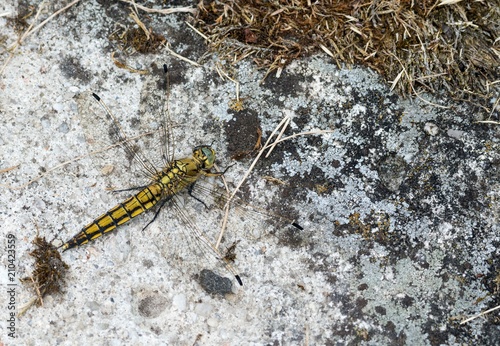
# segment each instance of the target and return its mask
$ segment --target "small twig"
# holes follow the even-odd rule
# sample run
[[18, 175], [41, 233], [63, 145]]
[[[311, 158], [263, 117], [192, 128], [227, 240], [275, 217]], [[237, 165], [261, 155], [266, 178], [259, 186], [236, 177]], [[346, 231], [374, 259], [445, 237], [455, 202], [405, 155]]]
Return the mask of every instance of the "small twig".
[[280, 129], [281, 129], [278, 135], [276, 135], [276, 139], [272, 145], [270, 147], [268, 152], [265, 157], [266, 159], [270, 155], [281, 138], [287, 127], [288, 127], [291, 120], [289, 116], [285, 116], [278, 126], [275, 129], [271, 134], [270, 137], [264, 146], [265, 147], [267, 147], [267, 145], [271, 138], [274, 137], [279, 128]]
[[180, 55], [172, 50], [170, 47], [170, 43], [169, 45], [168, 41], [165, 45], [166, 50], [172, 55], [178, 58], [179, 59], [189, 63], [193, 65], [194, 66], [198, 67], [202, 66], [198, 63]]
[[127, 3], [139, 9], [148, 13], [173, 14], [171, 13], [190, 13], [194, 15], [196, 15], [197, 11], [197, 9], [192, 7], [180, 7], [164, 9], [154, 9], [143, 6], [135, 3], [135, 1], [131, 0], [119, 0], [122, 2]]
[[468, 318], [461, 322], [460, 323], [461, 325], [471, 321], [475, 319], [483, 316], [496, 310], [500, 309], [500, 305], [497, 306], [493, 308], [480, 313], [474, 316]]
[[[224, 214], [219, 234], [216, 243], [214, 247], [215, 247], [217, 250], [221, 242], [226, 229], [229, 215], [229, 203], [226, 203], [224, 207]], [[230, 193], [229, 188], [226, 180], [223, 174], [220, 177], [224, 185], [226, 191], [229, 196]], [[215, 163], [214, 165], [214, 169], [215, 167], [216, 171], [220, 171], [220, 170]]]
[[30, 307], [34, 305], [38, 299], [38, 297], [32, 297], [25, 305], [20, 308], [18, 313], [18, 317], [22, 317], [27, 311]]
[[483, 121], [477, 121], [474, 123], [480, 123], [493, 124], [500, 125], [500, 121], [485, 120]]
[[11, 167], [3, 168], [5, 169], [0, 169], [0, 174], [3, 173], [5, 173], [18, 168], [21, 165], [19, 164], [16, 165]]
[[127, 70], [132, 73], [135, 73], [143, 75], [148, 74], [149, 74], [149, 71], [144, 69], [145, 70], [141, 70], [135, 69], [131, 67], [125, 63], [120, 61], [116, 58], [115, 57], [115, 53], [117, 52], [112, 52], [111, 54], [111, 58], [113, 62], [118, 68], [122, 68]]
[[212, 43], [213, 43], [212, 40], [202, 33], [193, 26], [188, 22], [185, 22], [185, 24], [186, 24], [194, 31], [199, 35], [209, 42]]
[[491, 116], [498, 106], [500, 102], [500, 97], [497, 97], [495, 102], [491, 109], [490, 116], [491, 118]]
[[332, 58], [335, 59], [335, 58], [332, 52], [327, 47], [322, 44], [319, 44], [319, 47], [327, 54]]

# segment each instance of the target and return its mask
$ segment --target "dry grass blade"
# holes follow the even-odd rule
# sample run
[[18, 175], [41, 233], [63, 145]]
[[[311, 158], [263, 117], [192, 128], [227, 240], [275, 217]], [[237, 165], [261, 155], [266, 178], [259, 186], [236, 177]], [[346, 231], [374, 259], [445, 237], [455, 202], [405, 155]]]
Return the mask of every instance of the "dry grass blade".
[[496, 121], [487, 120], [483, 121], [478, 121], [475, 123], [480, 123], [491, 124], [500, 125], [500, 121]]
[[365, 0], [352, 2], [329, 0], [320, 0], [313, 2], [305, 0], [282, 0], [273, 2], [258, 0], [234, 0], [225, 2], [203, 1], [198, 5], [199, 12], [195, 22], [196, 29], [208, 42], [210, 50], [230, 65], [249, 57], [259, 66], [268, 70], [267, 74], [273, 71], [280, 71], [293, 60], [321, 51], [325, 52], [339, 65], [361, 64], [372, 68], [381, 73], [398, 93], [422, 98], [423, 93], [437, 94], [443, 92], [457, 100], [470, 102], [488, 111], [493, 111], [491, 100], [500, 99], [500, 87], [497, 82], [500, 63], [500, 4], [499, 0], [466, 2], [453, 0], [427, 0], [415, 2], [394, 0], [381, 1]]
[[440, 6], [456, 4], [462, 1], [463, 0], [441, 0], [439, 4], [436, 6]]
[[0, 169], [0, 173], [5, 173], [10, 171], [13, 170], [17, 169], [20, 165], [19, 164], [11, 167], [9, 167], [2, 169]]
[[198, 67], [202, 66], [196, 62], [189, 59], [183, 56], [182, 56], [175, 52], [170, 48], [170, 44], [167, 42], [165, 46], [166, 50], [173, 56], [190, 64], [197, 67]]
[[461, 325], [469, 322], [473, 320], [483, 316], [487, 314], [497, 310], [500, 309], [500, 305], [493, 308], [480, 313], [474, 316], [468, 318], [464, 320], [460, 323]]
[[134, 73], [140, 74], [142, 75], [149, 74], [149, 71], [145, 69], [141, 70], [135, 69], [130, 66], [125, 62], [123, 62], [119, 60], [115, 57], [115, 53], [117, 52], [112, 52], [111, 55], [111, 59], [115, 65], [116, 66], [119, 68], [128, 70], [129, 72]]
[[132, 0], [119, 0], [122, 2], [132, 5], [134, 8], [139, 9], [145, 12], [150, 13], [170, 14], [177, 13], [190, 13], [194, 15], [197, 13], [197, 9], [192, 7], [179, 7], [175, 8], [159, 9], [154, 9], [146, 7], [136, 3]]

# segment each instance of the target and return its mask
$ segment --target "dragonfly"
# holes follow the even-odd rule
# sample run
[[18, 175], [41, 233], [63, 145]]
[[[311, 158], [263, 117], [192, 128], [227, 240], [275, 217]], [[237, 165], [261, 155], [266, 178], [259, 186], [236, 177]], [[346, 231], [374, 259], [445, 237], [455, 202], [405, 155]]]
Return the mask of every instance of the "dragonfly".
[[[231, 263], [231, 256], [224, 255], [220, 251], [202, 230], [183, 212], [178, 199], [178, 194], [186, 190], [189, 195], [207, 207], [204, 201], [193, 194], [194, 189], [201, 177], [220, 177], [226, 172], [214, 170], [216, 152], [211, 145], [200, 145], [193, 148], [191, 156], [175, 159], [173, 153], [173, 135], [169, 111], [167, 110], [164, 121], [160, 130], [162, 137], [161, 155], [163, 160], [163, 166], [159, 167], [142, 155], [138, 153], [128, 140], [110, 109], [97, 94], [93, 93], [92, 96], [101, 107], [113, 126], [111, 133], [114, 140], [119, 142], [129, 157], [138, 163], [149, 180], [148, 184], [131, 189], [115, 190], [119, 192], [138, 190], [132, 196], [107, 211], [86, 225], [76, 234], [59, 247], [64, 251], [84, 245], [114, 230], [147, 211], [156, 209], [154, 216], [146, 225], [143, 230], [156, 220], [161, 211], [167, 204], [171, 205], [187, 230], [196, 247], [201, 249], [215, 258], [234, 276], [239, 285], [243, 285], [241, 277]], [[168, 69], [165, 64], [163, 68], [167, 84], [167, 109], [169, 84], [168, 79]], [[216, 193], [219, 199], [227, 200], [226, 196], [222, 193]], [[301, 229], [297, 223], [292, 223], [295, 227]]]

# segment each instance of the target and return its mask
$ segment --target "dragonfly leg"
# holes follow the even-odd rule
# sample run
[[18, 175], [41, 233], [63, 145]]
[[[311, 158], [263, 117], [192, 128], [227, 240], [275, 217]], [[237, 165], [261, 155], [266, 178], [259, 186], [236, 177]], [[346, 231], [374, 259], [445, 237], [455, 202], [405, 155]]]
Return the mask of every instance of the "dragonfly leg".
[[131, 191], [142, 190], [149, 186], [147, 185], [143, 186], [133, 187], [125, 189], [119, 189], [113, 190], [110, 192], [115, 193], [127, 192]]
[[170, 197], [163, 199], [160, 203], [158, 208], [155, 213], [154, 217], [148, 222], [142, 230], [143, 231], [145, 231], [146, 228], [155, 221], [159, 214], [160, 214], [161, 210], [166, 203], [168, 201], [171, 199], [171, 195]]
[[187, 189], [189, 196], [193, 198], [204, 205], [207, 210], [208, 208], [208, 206], [206, 205], [204, 201], [197, 197], [192, 193], [193, 191], [194, 185], [195, 187], [196, 182], [195, 182], [190, 185], [189, 185]]
[[227, 166], [225, 170], [221, 172], [210, 172], [210, 170], [204, 170], [202, 171], [205, 176], [212, 177], [216, 176], [217, 177], [225, 174], [229, 169], [235, 165], [235, 163], [231, 164], [232, 165]]

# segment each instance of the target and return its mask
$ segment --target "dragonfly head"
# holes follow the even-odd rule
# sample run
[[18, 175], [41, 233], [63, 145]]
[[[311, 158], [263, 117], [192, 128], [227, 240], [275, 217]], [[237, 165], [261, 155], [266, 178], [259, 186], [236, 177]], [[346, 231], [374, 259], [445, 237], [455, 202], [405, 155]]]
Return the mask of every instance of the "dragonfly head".
[[214, 149], [213, 149], [209, 146], [201, 145], [203, 146], [198, 146], [193, 149], [193, 157], [198, 160], [202, 163], [204, 169], [211, 169], [214, 164], [215, 160], [215, 156], [216, 154]]

